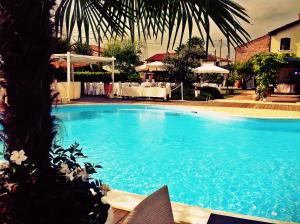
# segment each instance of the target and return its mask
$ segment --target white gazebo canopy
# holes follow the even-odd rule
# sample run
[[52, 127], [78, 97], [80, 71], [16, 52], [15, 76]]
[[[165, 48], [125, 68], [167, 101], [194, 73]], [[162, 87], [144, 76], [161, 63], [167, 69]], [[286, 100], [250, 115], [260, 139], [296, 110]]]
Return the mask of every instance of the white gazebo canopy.
[[195, 73], [201, 74], [206, 73], [213, 73], [224, 74], [228, 74], [229, 72], [229, 70], [216, 66], [213, 64], [205, 64], [192, 70]]
[[145, 71], [143, 72], [151, 71], [149, 72], [158, 71], [166, 71], [166, 64], [162, 63], [164, 62], [157, 61], [153, 61], [155, 62], [148, 63], [135, 67], [135, 70], [138, 72], [142, 72]]
[[71, 76], [71, 72], [72, 64], [78, 63], [87, 64], [96, 64], [100, 62], [109, 63], [111, 63], [112, 83], [113, 84], [114, 84], [115, 64], [114, 66], [116, 58], [112, 57], [104, 57], [92, 56], [82, 55], [72, 54], [69, 52], [65, 53], [67, 54], [53, 54], [51, 57], [52, 60], [65, 61], [67, 64], [67, 97], [69, 102], [70, 100], [70, 88]]
[[[103, 68], [103, 69], [109, 72], [112, 72], [112, 67], [109, 65], [105, 65], [101, 67]], [[114, 74], [120, 74], [121, 72], [119, 70], [115, 69], [114, 70]]]

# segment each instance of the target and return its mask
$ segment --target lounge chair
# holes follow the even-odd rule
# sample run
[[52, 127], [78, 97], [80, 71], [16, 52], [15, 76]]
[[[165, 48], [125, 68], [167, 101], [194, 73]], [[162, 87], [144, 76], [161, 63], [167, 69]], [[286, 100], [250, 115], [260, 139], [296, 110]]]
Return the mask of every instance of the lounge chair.
[[165, 186], [150, 195], [146, 198], [131, 211], [122, 224], [174, 224], [174, 220], [171, 206], [170, 199], [167, 186]]

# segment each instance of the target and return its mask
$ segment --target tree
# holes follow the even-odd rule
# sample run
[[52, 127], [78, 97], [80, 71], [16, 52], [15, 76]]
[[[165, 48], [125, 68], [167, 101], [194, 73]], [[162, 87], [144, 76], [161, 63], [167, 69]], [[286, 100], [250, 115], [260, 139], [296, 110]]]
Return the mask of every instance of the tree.
[[93, 55], [93, 51], [90, 46], [87, 42], [83, 43], [78, 41], [76, 42], [75, 43], [71, 45], [71, 49], [74, 53], [82, 55]]
[[55, 141], [57, 123], [51, 113], [53, 98], [50, 88], [52, 81], [49, 60], [51, 55], [54, 51], [53, 27], [50, 17], [50, 13], [55, 2], [54, 0], [0, 0], [0, 45], [1, 65], [7, 84], [7, 92], [8, 104], [2, 108], [0, 119], [3, 130], [0, 135], [4, 146], [4, 157], [8, 163], [6, 166], [1, 165], [0, 176], [0, 223], [14, 224], [19, 223], [25, 224], [38, 223], [48, 224], [53, 223], [105, 223], [109, 206], [102, 203], [101, 199], [103, 194], [99, 181], [87, 181], [88, 176], [95, 172], [95, 168], [92, 164], [79, 165], [75, 158], [83, 156], [77, 144], [66, 149], [56, 146]]
[[177, 55], [173, 56], [168, 55], [164, 61], [165, 64], [167, 64], [167, 68], [169, 73], [173, 74], [175, 77], [176, 81], [181, 82], [183, 82], [187, 81], [186, 78], [189, 73], [190, 73], [190, 69], [193, 68], [200, 66], [200, 59], [206, 58], [206, 54], [204, 48], [204, 42], [201, 38], [195, 37], [190, 38], [185, 44], [181, 44], [176, 50]]
[[71, 51], [72, 46], [69, 43], [67, 39], [59, 38], [55, 39], [54, 40], [54, 44], [53, 51], [56, 53], [65, 53], [69, 51]]
[[232, 66], [233, 74], [230, 76], [235, 80], [241, 80], [242, 82], [242, 89], [246, 89], [247, 87], [247, 83], [253, 78], [255, 74], [253, 69], [253, 65], [251, 61], [250, 60], [244, 63], [236, 63]]
[[68, 40], [63, 38], [55, 38], [53, 42], [53, 52], [57, 53], [61, 53], [72, 52], [77, 54], [86, 55], [92, 55], [93, 53], [93, 51], [89, 45], [85, 42], [83, 43], [78, 41], [72, 44], [70, 44]]
[[261, 53], [256, 55], [251, 58], [251, 62], [253, 65], [253, 69], [256, 74], [256, 78], [257, 90], [261, 98], [265, 96], [266, 96], [267, 92], [271, 84], [275, 88], [277, 84], [277, 80], [278, 72], [281, 66], [285, 63], [284, 59], [287, 55], [272, 53]]
[[[49, 60], [53, 50], [53, 25], [50, 18], [53, 11], [54, 0], [0, 0], [0, 53], [3, 63], [2, 67], [7, 81], [7, 90], [8, 102], [1, 118], [3, 129], [2, 137], [5, 145], [5, 159], [9, 161], [9, 165], [0, 176], [0, 198], [1, 222], [6, 223], [73, 223], [104, 223], [107, 208], [101, 201], [102, 194], [98, 183], [83, 182], [79, 178], [74, 182], [67, 182], [61, 176], [60, 172], [67, 170], [63, 162], [67, 161], [72, 173], [81, 169], [74, 161], [72, 153], [80, 153], [76, 146], [66, 150], [54, 146], [56, 131], [55, 119], [51, 113], [53, 97], [50, 90], [52, 79], [49, 70]], [[248, 40], [249, 36], [237, 19], [248, 22], [248, 17], [244, 8], [232, 1], [218, 0], [203, 1], [181, 0], [156, 1], [152, 0], [142, 1], [129, 1], [115, 0], [107, 1], [85, 0], [61, 0], [56, 12], [55, 21], [56, 34], [61, 33], [64, 25], [69, 43], [75, 26], [78, 30], [78, 42], [84, 43], [83, 38], [89, 45], [89, 34], [91, 30], [96, 39], [104, 37], [108, 39], [116, 36], [123, 37], [129, 33], [133, 40], [137, 33], [146, 37], [155, 37], [168, 31], [168, 44], [179, 35], [181, 40], [187, 26], [190, 37], [193, 29], [193, 19], [201, 32], [201, 26], [205, 28], [208, 40], [210, 17], [228, 38], [231, 44], [241, 44]], [[88, 163], [85, 168], [90, 173], [95, 172]], [[71, 173], [67, 173], [71, 181]], [[95, 192], [90, 192], [90, 188], [94, 189]], [[24, 166], [21, 161], [27, 161]], [[67, 151], [72, 155], [66, 156]]]
[[128, 73], [133, 72], [135, 72], [135, 66], [139, 65], [140, 63], [141, 48], [140, 44], [137, 43], [139, 42], [133, 42], [129, 40], [122, 41], [116, 40], [108, 43], [105, 47], [105, 49], [103, 53], [103, 56], [111, 57], [115, 57], [116, 59], [116, 68], [122, 72]]

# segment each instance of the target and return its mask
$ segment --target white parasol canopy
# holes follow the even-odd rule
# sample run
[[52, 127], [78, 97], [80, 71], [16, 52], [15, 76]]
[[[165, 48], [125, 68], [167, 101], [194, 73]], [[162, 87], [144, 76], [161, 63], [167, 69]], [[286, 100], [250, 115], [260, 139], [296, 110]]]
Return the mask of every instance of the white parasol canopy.
[[135, 70], [138, 72], [142, 72], [145, 71], [143, 72], [151, 71], [149, 72], [158, 71], [166, 71], [166, 65], [162, 62], [158, 61], [154, 61], [154, 62], [144, 64], [136, 67]]
[[194, 73], [202, 74], [205, 73], [211, 73], [228, 74], [229, 72], [229, 70], [216, 66], [213, 64], [205, 64], [201, 66], [194, 69], [193, 70]]

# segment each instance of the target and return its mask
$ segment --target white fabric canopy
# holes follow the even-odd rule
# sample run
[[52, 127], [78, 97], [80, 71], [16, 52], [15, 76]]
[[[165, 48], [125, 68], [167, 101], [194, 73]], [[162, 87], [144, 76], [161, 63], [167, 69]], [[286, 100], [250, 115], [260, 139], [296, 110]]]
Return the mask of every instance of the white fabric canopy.
[[[116, 60], [114, 57], [101, 57], [95, 56], [81, 55], [73, 54], [69, 53], [69, 56], [71, 60], [71, 63], [82, 63], [95, 64], [101, 62], [111, 63]], [[68, 53], [64, 54], [53, 54], [51, 57], [51, 59], [56, 59], [63, 60], [67, 61], [68, 57]]]
[[[112, 72], [112, 67], [109, 65], [105, 65], [101, 67], [103, 68], [103, 69], [109, 72]], [[116, 69], [114, 71], [115, 74], [120, 74], [120, 71]]]
[[140, 66], [138, 66], [134, 69], [138, 72], [147, 71], [153, 72], [154, 71], [166, 71], [166, 65], [162, 62], [158, 61], [154, 61], [154, 62], [144, 64]]
[[193, 70], [194, 73], [202, 74], [203, 73], [213, 73], [226, 74], [230, 73], [228, 72], [230, 71], [223, 68], [216, 66], [212, 64], [205, 64], [202, 66], [198, 67], [194, 69]]
[[82, 55], [72, 54], [69, 52], [65, 53], [67, 54], [55, 54], [51, 55], [51, 59], [54, 60], [65, 61], [67, 64], [67, 98], [69, 102], [70, 100], [70, 89], [71, 77], [71, 73], [72, 63], [82, 63], [95, 64], [100, 62], [111, 63], [112, 69], [112, 84], [114, 84], [115, 64], [115, 60], [117, 60], [113, 57], [102, 57], [92, 56]]

